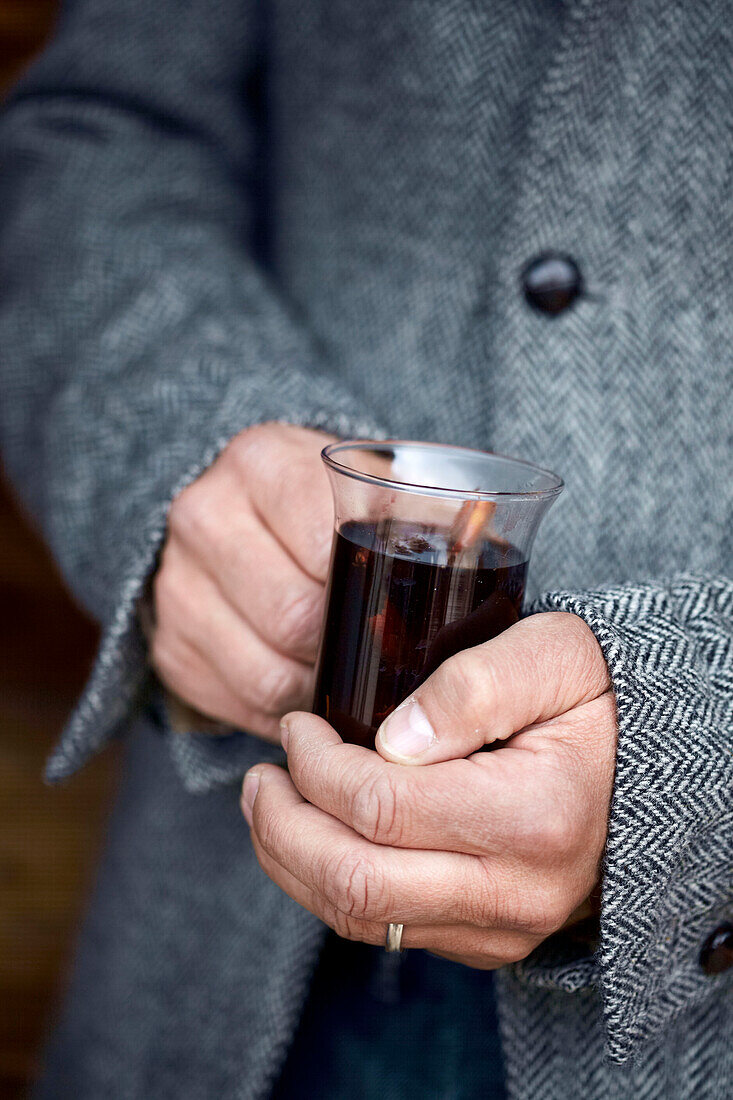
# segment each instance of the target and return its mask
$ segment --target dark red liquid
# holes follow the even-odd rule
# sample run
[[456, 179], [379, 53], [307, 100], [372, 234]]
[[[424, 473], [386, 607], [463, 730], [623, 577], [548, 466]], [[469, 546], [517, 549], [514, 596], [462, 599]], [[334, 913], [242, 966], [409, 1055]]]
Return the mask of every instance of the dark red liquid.
[[519, 619], [524, 591], [526, 564], [512, 545], [488, 541], [452, 559], [446, 530], [421, 528], [398, 520], [379, 525], [348, 523], [336, 534], [326, 615], [313, 712], [327, 719], [346, 741], [373, 748], [375, 732], [385, 717], [451, 655], [494, 637]]

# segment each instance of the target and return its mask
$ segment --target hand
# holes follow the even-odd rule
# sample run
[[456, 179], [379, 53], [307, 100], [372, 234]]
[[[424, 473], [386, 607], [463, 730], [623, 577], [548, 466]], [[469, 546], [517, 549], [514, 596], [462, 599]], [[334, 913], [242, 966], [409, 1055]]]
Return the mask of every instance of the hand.
[[168, 534], [154, 585], [155, 623], [151, 648], [152, 662], [162, 681], [184, 701], [210, 717], [278, 742], [278, 720], [285, 711], [310, 705], [333, 527], [333, 500], [319, 452], [333, 438], [318, 432], [277, 423], [249, 428], [235, 437], [208, 470], [175, 499], [170, 509]]
[[[273, 765], [258, 765], [245, 776], [242, 803], [260, 865], [279, 886], [343, 937], [383, 945], [388, 922], [405, 923], [403, 946], [421, 947], [477, 968], [492, 969], [520, 959], [577, 915], [599, 879], [614, 773], [616, 723], [606, 664], [591, 630], [573, 614], [547, 613], [522, 620], [499, 637], [447, 660], [379, 729], [378, 752], [344, 744], [328, 724], [309, 714], [289, 714], [282, 725], [290, 775]], [[492, 753], [475, 751], [496, 739], [508, 742]]]

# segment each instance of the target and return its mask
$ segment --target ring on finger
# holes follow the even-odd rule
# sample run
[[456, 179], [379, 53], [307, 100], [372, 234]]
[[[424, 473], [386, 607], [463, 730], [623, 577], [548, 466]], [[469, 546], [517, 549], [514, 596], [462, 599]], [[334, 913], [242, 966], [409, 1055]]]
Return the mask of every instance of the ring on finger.
[[401, 953], [405, 950], [402, 946], [402, 938], [404, 930], [404, 924], [400, 923], [389, 923], [387, 930], [385, 944], [385, 949], [387, 953], [393, 953], [397, 952]]

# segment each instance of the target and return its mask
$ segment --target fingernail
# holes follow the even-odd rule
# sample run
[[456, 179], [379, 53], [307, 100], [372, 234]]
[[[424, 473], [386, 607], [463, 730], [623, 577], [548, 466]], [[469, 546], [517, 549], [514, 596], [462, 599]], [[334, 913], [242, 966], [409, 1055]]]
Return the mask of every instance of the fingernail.
[[280, 721], [280, 734], [282, 747], [287, 753], [289, 734], [289, 728], [285, 720]]
[[408, 698], [382, 723], [377, 734], [383, 748], [392, 756], [410, 760], [424, 753], [436, 741], [436, 734], [423, 709], [415, 698]]
[[253, 808], [260, 781], [260, 774], [257, 772], [250, 772], [245, 775], [242, 789], [241, 804], [242, 811], [249, 825], [252, 826], [253, 818]]

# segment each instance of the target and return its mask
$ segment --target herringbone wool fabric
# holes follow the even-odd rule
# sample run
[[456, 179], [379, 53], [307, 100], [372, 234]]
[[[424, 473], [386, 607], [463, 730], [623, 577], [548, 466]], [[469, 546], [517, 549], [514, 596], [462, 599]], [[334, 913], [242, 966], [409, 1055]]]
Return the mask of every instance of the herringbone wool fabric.
[[[285, 897], [257, 868], [237, 804], [237, 781], [249, 765], [278, 754], [242, 731], [220, 739], [159, 733], [142, 699], [147, 664], [134, 610], [157, 558], [170, 500], [242, 426], [274, 418], [348, 435], [395, 435], [487, 447], [533, 459], [562, 473], [568, 488], [541, 531], [532, 563], [536, 608], [573, 610], [590, 624], [607, 657], [618, 705], [619, 749], [604, 876], [600, 945], [595, 957], [578, 957], [560, 936], [500, 977], [500, 1016], [512, 1100], [723, 1100], [733, 1096], [733, 977], [703, 975], [697, 960], [704, 937], [733, 914], [733, 321], [731, 257], [733, 233], [733, 4], [728, 0], [569, 0], [564, 4], [524, 0], [265, 0], [68, 0], [54, 41], [15, 94], [0, 125], [0, 437], [6, 462], [75, 591], [106, 628], [94, 674], [48, 770], [61, 779], [132, 723], [123, 788], [70, 995], [41, 1092], [51, 1098], [266, 1098], [292, 1036], [323, 936], [321, 924]], [[571, 254], [583, 272], [583, 295], [554, 320], [528, 309], [518, 282], [524, 264], [548, 248]]]

